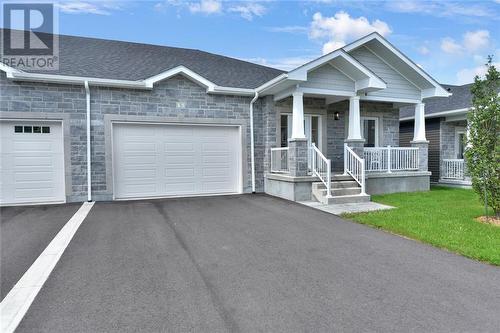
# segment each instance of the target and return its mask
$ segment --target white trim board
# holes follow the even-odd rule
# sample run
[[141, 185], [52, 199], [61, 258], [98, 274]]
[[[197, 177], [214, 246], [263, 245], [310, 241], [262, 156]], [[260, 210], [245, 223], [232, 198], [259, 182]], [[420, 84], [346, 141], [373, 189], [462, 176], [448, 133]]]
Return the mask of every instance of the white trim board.
[[[428, 114], [425, 115], [425, 118], [432, 118], [446, 116], [460, 115], [462, 114], [466, 115], [472, 108], [464, 108], [460, 109], [457, 109], [444, 111]], [[400, 118], [400, 121], [414, 120], [414, 116], [411, 116], [409, 117]]]
[[94, 202], [85, 202], [73, 216], [64, 226], [30, 267], [3, 300], [0, 304], [0, 331], [4, 333], [13, 333], [21, 321], [39, 292], [48, 278], [78, 229], [94, 205]]

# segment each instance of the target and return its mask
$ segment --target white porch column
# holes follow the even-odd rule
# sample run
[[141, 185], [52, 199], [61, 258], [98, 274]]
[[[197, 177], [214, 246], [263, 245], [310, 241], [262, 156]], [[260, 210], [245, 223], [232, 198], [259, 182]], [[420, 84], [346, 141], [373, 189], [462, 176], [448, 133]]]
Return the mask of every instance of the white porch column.
[[304, 122], [303, 99], [303, 92], [295, 91], [292, 95], [293, 99], [292, 122], [292, 134], [291, 139], [305, 139]]
[[415, 105], [415, 112], [414, 131], [414, 135], [413, 142], [427, 142], [425, 131], [426, 133], [425, 126], [425, 115], [424, 111], [425, 105], [424, 103], [419, 103]]
[[360, 96], [354, 96], [349, 98], [349, 109], [348, 130], [348, 134], [347, 141], [358, 140], [362, 140], [361, 131], [360, 107]]

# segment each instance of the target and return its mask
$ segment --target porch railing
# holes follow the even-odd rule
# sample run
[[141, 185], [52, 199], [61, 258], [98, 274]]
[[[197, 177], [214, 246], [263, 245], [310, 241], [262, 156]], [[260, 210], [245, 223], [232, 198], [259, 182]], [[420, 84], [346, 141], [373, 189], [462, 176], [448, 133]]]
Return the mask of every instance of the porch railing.
[[419, 153], [417, 147], [394, 147], [389, 146], [385, 147], [364, 147], [364, 153], [366, 172], [385, 172], [389, 173], [395, 171], [415, 171], [419, 169]]
[[331, 160], [326, 158], [320, 150], [316, 146], [313, 142], [311, 148], [311, 167], [313, 175], [317, 176], [326, 187], [327, 193], [327, 197], [331, 197]]
[[361, 187], [361, 194], [366, 194], [365, 187], [366, 180], [365, 173], [365, 160], [361, 158], [346, 144], [344, 144], [344, 173], [351, 175], [354, 179]]
[[288, 147], [284, 147], [280, 148], [271, 148], [271, 172], [276, 173], [288, 173], [289, 171], [288, 160]]
[[443, 159], [442, 162], [442, 171], [441, 178], [450, 179], [455, 179], [464, 180], [465, 178], [465, 164], [463, 159]]

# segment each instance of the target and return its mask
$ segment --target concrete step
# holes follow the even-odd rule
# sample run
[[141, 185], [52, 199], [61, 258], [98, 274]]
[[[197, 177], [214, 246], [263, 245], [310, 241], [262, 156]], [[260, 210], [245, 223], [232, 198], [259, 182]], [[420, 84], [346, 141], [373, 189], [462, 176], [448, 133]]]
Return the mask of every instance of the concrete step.
[[352, 203], [356, 203], [369, 202], [370, 200], [370, 195], [364, 194], [366, 195], [357, 194], [359, 195], [350, 195], [336, 196], [329, 198], [323, 198], [325, 199], [319, 202], [321, 202], [329, 204], [337, 204]]
[[[334, 189], [350, 188], [359, 187], [359, 185], [356, 181], [352, 180], [344, 181], [332, 181], [331, 184], [331, 188]], [[321, 182], [315, 182], [313, 183], [312, 184], [313, 188], [320, 189], [324, 189], [327, 187]]]
[[[333, 189], [331, 191], [331, 196], [335, 196], [356, 195], [361, 193], [361, 188], [359, 187], [355, 187], [351, 188], [347, 188]], [[326, 192], [328, 191], [324, 188], [322, 189], [318, 189], [318, 193], [319, 192], [321, 196], [326, 196]]]
[[338, 174], [336, 175], [332, 175], [331, 180], [334, 181], [351, 181], [354, 179], [349, 175]]

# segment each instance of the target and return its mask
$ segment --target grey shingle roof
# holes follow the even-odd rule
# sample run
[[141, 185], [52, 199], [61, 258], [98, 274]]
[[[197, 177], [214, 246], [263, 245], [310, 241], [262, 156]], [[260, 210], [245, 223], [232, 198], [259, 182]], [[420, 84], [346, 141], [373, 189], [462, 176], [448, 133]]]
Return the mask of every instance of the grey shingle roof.
[[[444, 84], [440, 84], [446, 89], [454, 95], [447, 97], [436, 97], [424, 99], [426, 116], [431, 115], [438, 112], [454, 110], [468, 108], [472, 106], [472, 96], [470, 90], [472, 84], [468, 84], [459, 86]], [[413, 117], [414, 115], [414, 107], [412, 106], [400, 108], [400, 118]]]
[[219, 86], [243, 88], [255, 88], [283, 73], [283, 71], [276, 69], [228, 57], [214, 54], [198, 50], [101, 39], [63, 35], [59, 35], [59, 55], [60, 61], [59, 70], [49, 72], [54, 74], [100, 78], [130, 80], [140, 80], [150, 77], [181, 65], [188, 68]]

